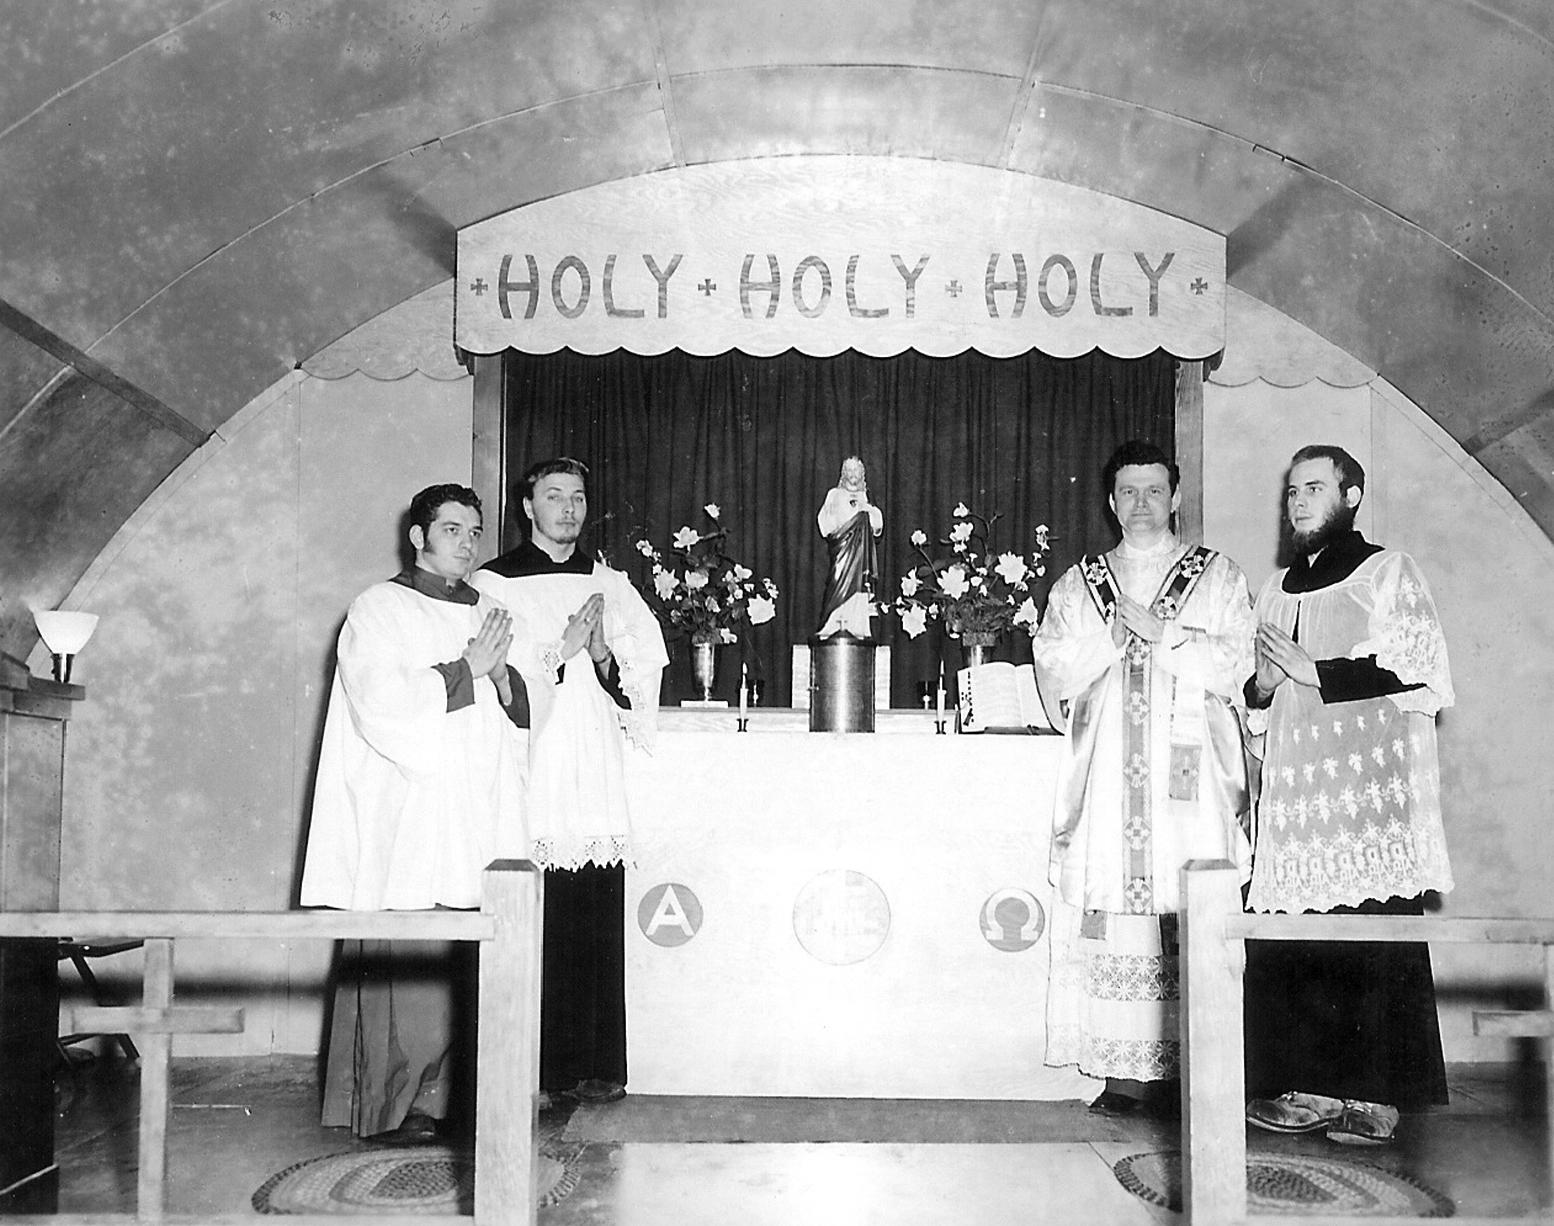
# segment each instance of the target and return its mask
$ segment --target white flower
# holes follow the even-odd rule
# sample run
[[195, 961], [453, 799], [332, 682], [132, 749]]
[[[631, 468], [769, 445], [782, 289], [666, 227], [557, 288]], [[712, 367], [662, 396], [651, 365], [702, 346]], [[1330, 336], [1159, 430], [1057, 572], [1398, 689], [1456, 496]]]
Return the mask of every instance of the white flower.
[[947, 568], [939, 577], [939, 588], [952, 599], [958, 599], [966, 594], [969, 589], [967, 573], [964, 567], [959, 565], [954, 565]]
[[779, 595], [778, 589], [774, 582], [769, 578], [763, 580], [763, 585], [768, 596], [774, 599]]
[[963, 544], [969, 540], [973, 530], [973, 525], [968, 521], [964, 521], [955, 525], [950, 531], [949, 538], [953, 543]]
[[662, 599], [668, 599], [679, 585], [679, 581], [676, 575], [668, 571], [660, 570], [655, 572], [653, 581], [656, 593]]
[[723, 644], [732, 644], [738, 642], [737, 637], [731, 628], [723, 627], [717, 631]]
[[688, 571], [685, 581], [688, 590], [694, 591], [699, 590], [707, 585], [708, 579], [706, 572], [699, 570]]
[[733, 569], [733, 573], [740, 582], [752, 578], [752, 572], [746, 567], [741, 564], [735, 563]]
[[911, 535], [911, 543], [916, 546], [921, 546], [927, 543], [927, 535], [921, 530], [915, 530]]
[[955, 517], [966, 517], [970, 515], [969, 508], [961, 501], [954, 509], [952, 513]]
[[673, 543], [676, 549], [687, 550], [694, 545], [701, 539], [698, 533], [688, 526], [684, 526], [674, 534]]
[[1049, 529], [1047, 525], [1041, 523], [1035, 530], [1035, 534], [1038, 546], [1043, 550], [1047, 549]]
[[705, 601], [705, 605], [708, 610], [715, 613], [720, 611], [719, 603], [715, 597], [708, 596]]
[[919, 606], [907, 609], [901, 616], [902, 625], [909, 638], [915, 638], [924, 633], [926, 626], [926, 611]]
[[704, 506], [705, 512], [714, 520], [720, 519], [720, 509], [717, 503], [709, 503]]
[[646, 540], [640, 540], [636, 542], [636, 549], [645, 557], [652, 557], [654, 554], [654, 548], [650, 542]]
[[773, 600], [766, 597], [756, 596], [749, 600], [747, 610], [749, 619], [752, 625], [759, 625], [771, 620], [775, 617], [775, 606]]
[[1029, 572], [1028, 567], [1022, 556], [1007, 552], [1000, 555], [998, 563], [995, 568], [998, 574], [1011, 586], [1018, 586], [1023, 583]]
[[1038, 615], [1033, 599], [1027, 597], [1013, 617], [1013, 623], [1017, 625], [1022, 624], [1028, 625], [1032, 634], [1036, 631], [1038, 620]]
[[902, 577], [901, 584], [901, 592], [904, 597], [912, 597], [917, 593], [921, 582], [918, 576], [914, 573], [910, 573]]

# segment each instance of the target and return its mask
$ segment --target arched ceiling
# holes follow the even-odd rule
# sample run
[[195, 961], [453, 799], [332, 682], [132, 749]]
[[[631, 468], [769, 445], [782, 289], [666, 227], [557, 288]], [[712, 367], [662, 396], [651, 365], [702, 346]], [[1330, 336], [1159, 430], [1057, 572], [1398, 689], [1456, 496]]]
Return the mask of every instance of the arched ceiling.
[[1554, 535], [1554, 5], [1537, 0], [856, 0], [436, 0], [87, 0], [3, 6], [0, 23], [0, 647], [23, 656], [34, 642], [27, 607], [56, 605], [128, 515], [184, 457], [286, 371], [367, 319], [451, 274], [455, 228], [529, 201], [674, 165], [799, 153], [934, 158], [1007, 168], [1119, 195], [1225, 233], [1231, 283], [1339, 344], [1423, 406]]

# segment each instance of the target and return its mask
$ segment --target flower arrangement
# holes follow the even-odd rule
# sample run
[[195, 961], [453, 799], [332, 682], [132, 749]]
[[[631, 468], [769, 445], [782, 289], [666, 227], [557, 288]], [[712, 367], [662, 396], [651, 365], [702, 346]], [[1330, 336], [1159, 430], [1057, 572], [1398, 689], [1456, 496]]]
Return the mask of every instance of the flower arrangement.
[[1000, 513], [987, 518], [974, 513], [962, 502], [953, 509], [954, 527], [940, 544], [950, 547], [951, 556], [937, 561], [926, 552], [927, 535], [919, 529], [911, 534], [911, 543], [923, 561], [902, 577], [900, 595], [892, 605], [909, 637], [922, 635], [930, 618], [940, 618], [948, 634], [969, 645], [973, 642], [991, 643], [995, 636], [1014, 625], [1025, 625], [1033, 633], [1039, 615], [1029, 591], [1031, 579], [1045, 574], [1044, 558], [1049, 548], [1047, 525], [1039, 525], [1034, 531], [1034, 546], [1029, 555], [1010, 552], [995, 554], [991, 544], [992, 527], [1001, 517]]
[[756, 579], [751, 570], [724, 552], [729, 530], [721, 523], [719, 504], [709, 502], [703, 509], [714, 525], [714, 530], [703, 534], [685, 525], [674, 534], [669, 552], [677, 560], [666, 561], [664, 556], [649, 540], [639, 539], [634, 546], [652, 564], [651, 598], [658, 604], [668, 624], [688, 634], [693, 642], [732, 643], [737, 641], [736, 629], [742, 624], [759, 625], [775, 617], [776, 584], [769, 578]]

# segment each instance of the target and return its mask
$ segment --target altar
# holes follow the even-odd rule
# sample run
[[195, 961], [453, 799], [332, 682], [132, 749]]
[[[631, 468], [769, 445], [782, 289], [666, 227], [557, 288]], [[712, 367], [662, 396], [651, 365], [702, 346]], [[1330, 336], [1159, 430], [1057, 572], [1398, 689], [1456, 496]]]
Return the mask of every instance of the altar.
[[736, 732], [737, 712], [664, 709], [656, 753], [631, 755], [637, 864], [627, 875], [627, 994], [630, 1089], [641, 1094], [1022, 1099], [1092, 1098], [1100, 1083], [1042, 1062], [1051, 893], [1046, 877], [1051, 798], [1062, 742], [1058, 736], [936, 735], [932, 711], [880, 711], [875, 734], [809, 733], [805, 711], [752, 709], [747, 733]]

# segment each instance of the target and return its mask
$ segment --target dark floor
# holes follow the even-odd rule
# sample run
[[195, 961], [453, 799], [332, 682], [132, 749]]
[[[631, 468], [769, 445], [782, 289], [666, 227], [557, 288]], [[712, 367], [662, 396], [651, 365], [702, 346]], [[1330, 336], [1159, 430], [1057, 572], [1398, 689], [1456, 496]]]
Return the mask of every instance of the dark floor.
[[[1148, 1224], [1178, 1220], [1180, 1216], [1129, 1193], [1113, 1175], [1113, 1165], [1129, 1155], [1177, 1148], [1175, 1124], [1092, 1116], [1082, 1103], [668, 1098], [629, 1097], [620, 1103], [583, 1108], [564, 1100], [540, 1118], [546, 1140], [573, 1159], [578, 1186], [539, 1214], [545, 1226], [718, 1226], [888, 1223], [892, 1226], [1012, 1221], [1033, 1224], [1084, 1222]], [[170, 1212], [229, 1214], [249, 1209], [253, 1193], [272, 1175], [307, 1159], [368, 1147], [342, 1130], [318, 1126], [316, 1064], [309, 1056], [175, 1061], [169, 1162]], [[1407, 1176], [1447, 1196], [1461, 1215], [1520, 1217], [1549, 1206], [1541, 1066], [1461, 1065], [1451, 1068], [1452, 1106], [1405, 1117], [1394, 1147], [1356, 1150], [1315, 1135], [1284, 1137], [1251, 1130], [1250, 1154], [1300, 1154], [1362, 1162]], [[106, 1055], [61, 1078], [56, 1144], [62, 1213], [125, 1212], [134, 1210], [138, 1067]]]

